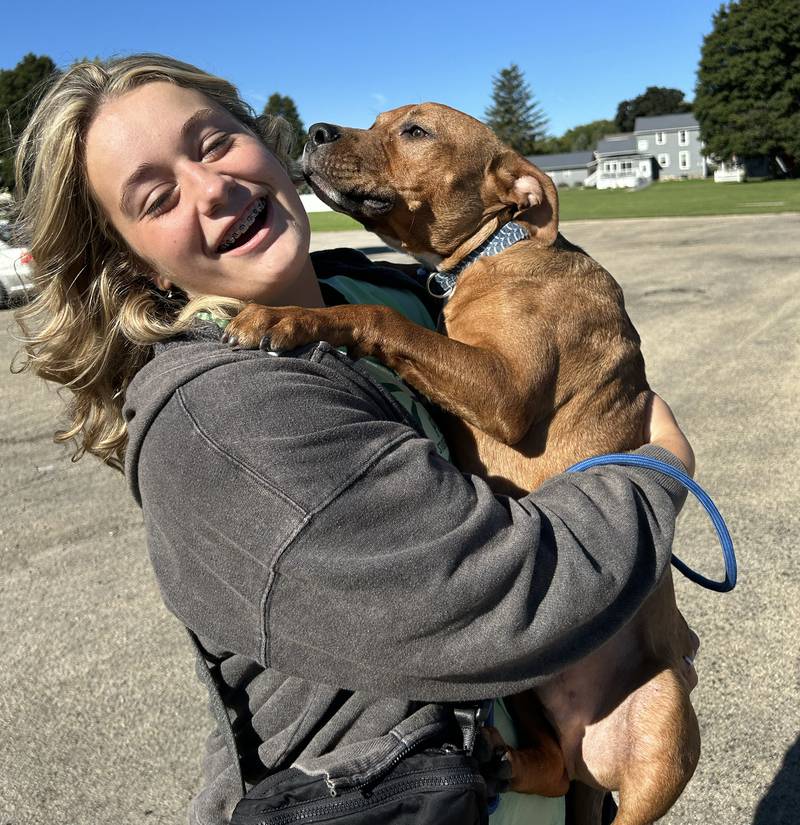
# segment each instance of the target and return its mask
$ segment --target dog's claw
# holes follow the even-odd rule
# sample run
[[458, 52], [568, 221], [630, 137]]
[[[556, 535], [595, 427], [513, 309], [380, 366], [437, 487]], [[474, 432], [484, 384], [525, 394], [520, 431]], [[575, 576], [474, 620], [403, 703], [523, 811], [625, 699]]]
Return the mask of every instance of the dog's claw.
[[511, 781], [513, 774], [513, 768], [508, 751], [506, 749], [499, 758], [499, 765], [495, 772], [495, 776], [500, 780], [507, 781]]
[[270, 336], [266, 335], [261, 338], [259, 345], [259, 349], [263, 351], [268, 351], [272, 350]]
[[228, 343], [229, 338], [229, 334], [227, 332], [223, 334], [221, 338], [221, 343], [225, 344]]

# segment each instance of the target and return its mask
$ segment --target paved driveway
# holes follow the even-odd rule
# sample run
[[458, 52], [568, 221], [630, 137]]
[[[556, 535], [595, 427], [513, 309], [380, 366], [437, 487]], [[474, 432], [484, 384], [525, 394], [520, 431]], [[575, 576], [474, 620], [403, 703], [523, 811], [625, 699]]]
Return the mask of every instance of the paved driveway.
[[[679, 602], [704, 643], [698, 663], [701, 682], [694, 695], [703, 733], [703, 754], [697, 774], [666, 822], [783, 825], [797, 822], [800, 809], [800, 697], [798, 689], [798, 639], [800, 635], [798, 400], [800, 396], [800, 215], [585, 222], [564, 225], [565, 235], [586, 247], [624, 286], [631, 315], [642, 334], [651, 383], [670, 401], [692, 439], [698, 456], [698, 478], [713, 494], [731, 526], [740, 559], [740, 585], [732, 595], [719, 596], [678, 581]], [[210, 726], [202, 691], [193, 679], [191, 655], [177, 625], [161, 606], [144, 548], [141, 515], [129, 500], [122, 478], [88, 458], [75, 465], [49, 440], [60, 405], [53, 391], [0, 370], [0, 550], [0, 627], [2, 631], [0, 686], [0, 825], [179, 823], [198, 780], [204, 730]], [[720, 570], [720, 557], [710, 526], [692, 503], [681, 518], [676, 551], [708, 574]], [[381, 242], [363, 232], [317, 236], [315, 246], [344, 245], [379, 248]], [[8, 363], [14, 350], [11, 313], [0, 311], [0, 362]]]

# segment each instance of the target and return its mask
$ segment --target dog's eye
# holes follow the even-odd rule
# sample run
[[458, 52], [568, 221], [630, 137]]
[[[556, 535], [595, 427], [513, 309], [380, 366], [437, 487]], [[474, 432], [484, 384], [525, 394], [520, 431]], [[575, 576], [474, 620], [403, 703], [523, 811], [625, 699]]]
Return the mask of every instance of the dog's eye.
[[403, 128], [401, 134], [409, 136], [413, 138], [419, 138], [427, 136], [429, 133], [420, 126], [413, 124]]

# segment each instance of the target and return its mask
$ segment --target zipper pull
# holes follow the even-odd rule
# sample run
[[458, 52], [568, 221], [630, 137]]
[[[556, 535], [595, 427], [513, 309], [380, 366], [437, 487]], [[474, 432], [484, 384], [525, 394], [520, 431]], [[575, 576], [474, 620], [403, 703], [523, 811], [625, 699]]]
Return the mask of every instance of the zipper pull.
[[336, 787], [334, 783], [327, 774], [324, 780], [327, 787], [328, 787], [329, 793], [331, 797], [337, 797], [337, 792]]

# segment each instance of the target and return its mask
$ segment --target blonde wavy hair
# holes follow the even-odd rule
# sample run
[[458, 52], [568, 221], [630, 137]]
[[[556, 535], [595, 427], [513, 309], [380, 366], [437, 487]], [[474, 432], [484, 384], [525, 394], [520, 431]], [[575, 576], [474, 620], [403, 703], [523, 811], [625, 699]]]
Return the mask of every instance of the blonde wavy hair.
[[85, 137], [96, 113], [104, 102], [150, 82], [165, 81], [202, 92], [259, 136], [294, 178], [298, 178], [289, 158], [292, 139], [291, 129], [282, 118], [257, 117], [232, 84], [188, 64], [157, 54], [139, 54], [102, 63], [77, 63], [53, 82], [39, 103], [18, 144], [16, 159], [18, 227], [34, 258], [35, 299], [15, 314], [23, 333], [21, 359], [13, 369], [28, 370], [69, 390], [67, 403], [68, 427], [55, 433], [55, 442], [73, 442], [75, 461], [87, 452], [122, 470], [128, 430], [122, 414], [125, 391], [134, 374], [150, 359], [152, 344], [186, 330], [200, 308], [232, 316], [242, 302], [208, 296], [188, 302], [185, 296], [167, 297], [155, 287], [150, 272], [114, 230], [91, 195], [85, 167]]

